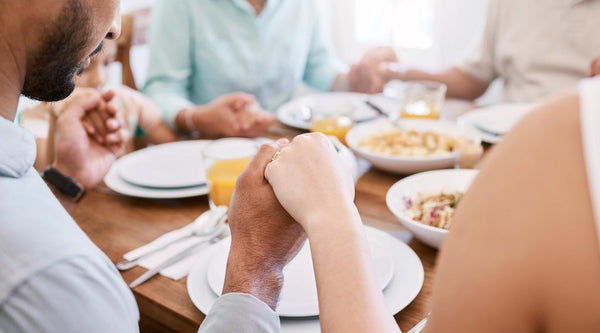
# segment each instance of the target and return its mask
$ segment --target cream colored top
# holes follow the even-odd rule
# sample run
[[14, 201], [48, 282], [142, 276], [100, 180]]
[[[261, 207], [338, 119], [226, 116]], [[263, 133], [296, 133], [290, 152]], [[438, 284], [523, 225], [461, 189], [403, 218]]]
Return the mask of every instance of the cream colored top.
[[597, 78], [584, 80], [579, 86], [580, 102], [580, 112], [582, 137], [589, 187], [595, 219], [597, 226], [598, 238], [600, 241], [600, 77]]
[[462, 70], [487, 83], [500, 76], [504, 81], [504, 89], [503, 96], [504, 102], [535, 102], [550, 95], [575, 89], [579, 81], [588, 75], [591, 61], [600, 55], [600, 0], [490, 0], [486, 27], [479, 41], [458, 66]]

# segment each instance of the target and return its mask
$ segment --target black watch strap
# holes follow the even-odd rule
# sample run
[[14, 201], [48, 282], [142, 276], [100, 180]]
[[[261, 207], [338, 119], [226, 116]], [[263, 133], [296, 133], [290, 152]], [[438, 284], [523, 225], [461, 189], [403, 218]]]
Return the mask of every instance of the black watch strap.
[[48, 166], [42, 174], [42, 178], [48, 183], [55, 187], [61, 193], [77, 202], [82, 198], [85, 193], [85, 189], [80, 185], [76, 183], [73, 179], [66, 176], [61, 173], [55, 169], [51, 166]]

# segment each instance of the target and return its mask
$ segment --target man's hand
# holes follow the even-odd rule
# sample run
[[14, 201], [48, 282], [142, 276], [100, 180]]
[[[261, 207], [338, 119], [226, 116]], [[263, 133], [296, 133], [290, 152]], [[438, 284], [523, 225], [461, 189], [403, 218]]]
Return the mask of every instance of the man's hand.
[[[56, 129], [54, 138], [55, 146], [55, 159], [52, 166], [65, 175], [72, 178], [86, 188], [91, 188], [97, 185], [103, 178], [116, 158], [116, 153], [121, 149], [122, 141], [119, 133], [120, 123], [115, 117], [116, 111], [108, 102], [114, 97], [114, 93], [101, 94], [94, 89], [78, 88], [73, 94], [63, 101], [56, 104], [55, 108], [57, 115]], [[95, 136], [92, 140], [89, 135]]]
[[302, 225], [310, 237], [312, 224], [327, 221], [331, 223], [346, 223], [346, 216], [339, 215], [345, 212], [358, 213], [353, 203], [354, 197], [354, 183], [349, 170], [342, 163], [332, 144], [326, 136], [321, 133], [310, 133], [297, 136], [291, 143], [283, 148], [275, 160], [268, 165], [265, 171], [265, 176], [271, 185], [280, 203], [297, 222]]
[[383, 88], [388, 81], [388, 79], [381, 70], [383, 64], [393, 62], [398, 62], [397, 56], [393, 49], [386, 47], [379, 47], [371, 50], [366, 53], [358, 64], [353, 64], [348, 75], [350, 90], [358, 92], [373, 94], [382, 92]]
[[590, 71], [589, 76], [592, 77], [599, 75], [600, 75], [600, 57], [597, 57], [597, 58], [593, 60], [590, 66]]
[[262, 135], [266, 130], [276, 119], [273, 115], [260, 109], [253, 96], [243, 93], [234, 93], [221, 96], [210, 103], [206, 105], [198, 106], [190, 111], [193, 112], [192, 119], [195, 128], [205, 135], [211, 137], [232, 136], [243, 137], [254, 137]]
[[232, 237], [231, 248], [228, 261], [223, 294], [237, 292], [252, 294], [275, 310], [283, 282], [283, 275], [282, 271], [285, 265], [295, 257], [306, 240], [306, 235], [303, 230], [280, 205], [275, 196], [271, 187], [264, 178], [264, 170], [276, 152], [288, 142], [280, 139], [276, 145], [263, 145], [255, 157], [237, 180], [229, 211], [229, 221]]

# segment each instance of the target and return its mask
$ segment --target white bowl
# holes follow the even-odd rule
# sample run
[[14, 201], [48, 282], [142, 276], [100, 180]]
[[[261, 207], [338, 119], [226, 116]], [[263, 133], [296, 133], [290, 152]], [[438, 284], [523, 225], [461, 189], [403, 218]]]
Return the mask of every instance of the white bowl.
[[476, 176], [478, 171], [469, 169], [450, 169], [425, 172], [413, 175], [405, 178], [395, 183], [388, 191], [386, 197], [386, 203], [391, 212], [397, 217], [401, 224], [414, 234], [417, 239], [430, 246], [435, 248], [439, 248], [444, 238], [449, 231], [447, 230], [427, 225], [413, 220], [407, 217], [406, 212], [407, 208], [403, 199], [407, 197], [411, 198], [415, 197], [422, 193], [429, 193], [446, 192], [459, 191], [465, 193]]
[[[346, 136], [346, 141], [349, 147], [359, 156], [367, 160], [375, 167], [387, 171], [395, 173], [407, 174], [431, 170], [448, 168], [453, 166], [455, 162], [455, 153], [450, 153], [438, 156], [422, 157], [408, 157], [394, 156], [372, 152], [359, 146], [359, 143], [364, 139], [376, 133], [385, 132], [390, 131], [394, 126], [388, 119], [379, 119], [366, 123], [357, 125], [350, 130]], [[446, 134], [456, 137], [465, 137], [470, 140], [475, 144], [481, 144], [481, 139], [474, 131], [458, 127], [454, 122], [434, 120], [424, 120], [408, 119], [406, 120], [401, 120], [402, 129], [409, 130], [414, 130], [422, 132], [427, 131]]]

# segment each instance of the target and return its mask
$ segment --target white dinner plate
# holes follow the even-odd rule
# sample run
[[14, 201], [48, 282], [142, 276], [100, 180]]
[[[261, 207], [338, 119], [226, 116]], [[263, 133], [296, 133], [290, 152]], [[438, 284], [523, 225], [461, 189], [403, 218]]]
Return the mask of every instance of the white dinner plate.
[[137, 186], [123, 180], [119, 175], [118, 171], [119, 161], [116, 161], [107, 174], [104, 179], [105, 184], [112, 190], [118, 193], [130, 196], [137, 197], [155, 199], [167, 199], [193, 197], [207, 194], [209, 191], [208, 186], [204, 185], [193, 187], [170, 189], [163, 189]]
[[537, 104], [515, 104], [505, 104], [495, 105], [474, 110], [463, 115], [457, 119], [458, 124], [463, 127], [477, 131], [485, 142], [492, 143], [497, 143], [501, 141], [503, 135], [509, 132], [512, 128], [520, 119], [531, 111]]
[[152, 146], [131, 153], [124, 156], [119, 159], [118, 170], [119, 176], [124, 180], [132, 184], [140, 186], [158, 188], [179, 188], [197, 186], [205, 184], [206, 180], [203, 162], [203, 156], [202, 152], [204, 148], [210, 141], [206, 140], [191, 140], [170, 143]]
[[[307, 242], [296, 257], [284, 269], [284, 282], [276, 312], [282, 317], [302, 317], [315, 316], [319, 315], [317, 289], [310, 250]], [[212, 291], [217, 295], [221, 295], [224, 283], [226, 266], [230, 245], [230, 237], [220, 242], [213, 253], [213, 257], [209, 264], [207, 279]], [[368, 238], [377, 279], [382, 290], [388, 285], [392, 278], [394, 271], [394, 264], [391, 255], [377, 241], [374, 237], [369, 234]]]
[[[391, 313], [397, 313], [406, 307], [418, 294], [422, 286], [424, 278], [424, 272], [423, 267], [418, 257], [410, 247], [385, 232], [369, 227], [365, 227], [367, 234], [378, 242], [392, 257], [394, 264], [394, 272], [390, 282], [383, 292], [386, 302]], [[207, 280], [208, 266], [216, 247], [214, 246], [199, 255], [188, 277], [187, 282], [188, 293], [195, 306], [204, 313], [208, 313], [218, 297], [211, 289]], [[281, 328], [283, 333], [307, 333], [320, 332], [318, 317], [295, 318], [281, 317]]]
[[354, 109], [354, 120], [360, 122], [376, 118], [379, 114], [364, 102], [370, 101], [384, 112], [388, 114], [400, 111], [400, 103], [393, 100], [382, 95], [369, 95], [357, 93], [345, 92], [332, 92], [330, 93], [322, 93], [303, 96], [295, 99], [283, 105], [278, 109], [277, 114], [279, 121], [289, 126], [306, 130], [310, 130], [310, 123], [302, 114], [303, 107], [335, 106], [337, 104], [350, 104]]
[[[359, 146], [359, 143], [373, 134], [387, 132], [393, 129], [395, 125], [386, 119], [378, 119], [372, 121], [357, 125], [350, 130], [346, 136], [346, 141], [349, 147], [359, 156], [370, 162], [374, 167], [391, 172], [403, 174], [408, 174], [425, 171], [452, 167], [455, 163], [456, 157], [454, 153], [450, 152], [446, 154], [435, 156], [418, 157], [402, 156], [394, 156], [373, 152]], [[467, 129], [461, 128], [453, 122], [437, 120], [404, 119], [399, 123], [403, 130], [415, 130], [421, 132], [429, 131], [446, 134], [455, 137], [464, 137], [476, 144], [480, 144], [481, 140], [475, 131]]]

